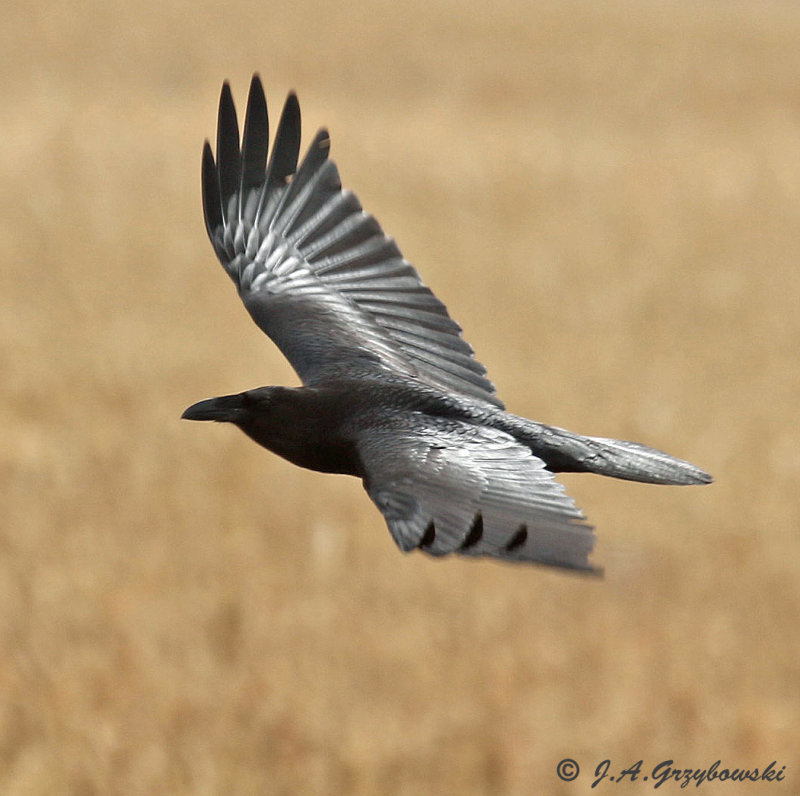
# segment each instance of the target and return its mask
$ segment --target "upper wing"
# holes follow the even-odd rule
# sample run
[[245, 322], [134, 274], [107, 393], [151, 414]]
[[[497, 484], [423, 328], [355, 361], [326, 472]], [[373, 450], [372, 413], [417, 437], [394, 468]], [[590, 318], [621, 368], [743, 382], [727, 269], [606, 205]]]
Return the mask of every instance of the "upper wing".
[[595, 571], [588, 558], [594, 544], [593, 528], [582, 521], [584, 516], [541, 460], [505, 432], [430, 416], [409, 426], [409, 415], [391, 425], [365, 431], [357, 447], [366, 473], [365, 488], [384, 516], [396, 543], [405, 551], [418, 548], [435, 555], [453, 553], [491, 556], [507, 560], [535, 562], [574, 569]]
[[336, 166], [328, 157], [330, 141], [326, 130], [320, 130], [298, 169], [300, 110], [294, 93], [287, 97], [268, 164], [267, 155], [269, 137], [267, 107], [259, 77], [252, 77], [241, 151], [237, 118], [228, 83], [223, 85], [219, 110], [216, 163], [208, 142], [204, 146], [202, 175], [204, 212], [209, 238], [253, 319], [277, 344], [305, 384], [311, 385], [342, 374], [385, 369], [501, 406], [483, 366], [474, 359], [472, 349], [461, 336], [461, 330], [373, 217], [365, 213], [354, 194], [342, 189]]

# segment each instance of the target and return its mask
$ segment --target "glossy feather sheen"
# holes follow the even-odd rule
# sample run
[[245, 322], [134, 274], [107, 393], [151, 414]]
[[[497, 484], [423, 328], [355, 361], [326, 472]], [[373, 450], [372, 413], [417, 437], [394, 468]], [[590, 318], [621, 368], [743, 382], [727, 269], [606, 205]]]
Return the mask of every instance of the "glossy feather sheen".
[[207, 230], [215, 250], [255, 322], [278, 345], [304, 383], [304, 388], [267, 387], [196, 403], [183, 414], [188, 419], [233, 422], [256, 441], [302, 467], [359, 475], [401, 550], [421, 549], [433, 555], [457, 553], [595, 571], [588, 559], [594, 544], [593, 530], [553, 474], [560, 471], [594, 472], [621, 478], [667, 484], [709, 483], [711, 477], [691, 464], [637, 443], [583, 436], [506, 413], [484, 369], [445, 308], [350, 190], [343, 190], [335, 164], [329, 159], [330, 139], [326, 129], [318, 131], [300, 165], [300, 108], [294, 93], [287, 97], [270, 153], [267, 105], [259, 77], [253, 76], [240, 146], [238, 119], [229, 85], [222, 85], [215, 156], [207, 141], [202, 156], [203, 209]]
[[[551, 565], [589, 570], [588, 556], [595, 542], [591, 527], [583, 522], [583, 515], [539, 459], [512, 437], [497, 430], [426, 417], [423, 429], [405, 421], [371, 433], [359, 447], [373, 486], [368, 487], [369, 494], [385, 515], [392, 533], [402, 550], [417, 548], [428, 530], [425, 551], [437, 556], [455, 552], [472, 555], [487, 555], [513, 560], [533, 560]], [[509, 551], [509, 546], [522, 525], [534, 530], [529, 543]], [[480, 537], [468, 539], [479, 522]]]
[[[203, 159], [203, 189], [206, 223], [214, 247], [258, 325], [277, 343], [305, 384], [318, 384], [347, 367], [349, 358], [363, 365], [366, 356], [376, 369], [398, 370], [440, 389], [454, 390], [498, 406], [502, 405], [456, 324], [372, 216], [366, 214], [352, 192], [343, 191], [335, 165], [328, 158], [329, 136], [320, 130], [299, 167], [300, 113], [296, 97], [290, 93], [282, 114], [266, 173], [256, 180], [256, 171], [266, 159], [267, 132], [266, 105], [260, 81], [256, 76], [251, 86], [241, 155], [237, 117], [227, 82], [222, 89], [218, 119], [216, 181], [209, 161], [210, 149]], [[292, 324], [278, 328], [271, 321], [273, 298], [293, 304]], [[328, 346], [302, 347], [287, 340], [296, 333], [307, 339], [312, 333], [323, 337]], [[334, 306], [344, 322], [321, 329], [317, 317]], [[417, 324], [398, 328], [395, 313], [402, 307]], [[434, 317], [438, 322], [439, 335], [427, 334]], [[356, 337], [344, 331], [344, 326], [359, 330]], [[308, 289], [313, 283], [317, 287], [313, 300]], [[304, 287], [303, 301], [294, 288]]]

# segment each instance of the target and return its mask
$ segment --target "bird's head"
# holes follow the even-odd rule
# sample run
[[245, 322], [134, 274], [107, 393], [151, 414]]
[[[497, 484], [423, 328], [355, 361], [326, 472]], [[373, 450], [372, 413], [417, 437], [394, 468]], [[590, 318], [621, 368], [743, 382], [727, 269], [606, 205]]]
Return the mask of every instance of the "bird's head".
[[255, 417], [265, 418], [269, 416], [271, 407], [275, 404], [276, 392], [282, 389], [277, 387], [264, 387], [236, 394], [216, 397], [198, 402], [187, 408], [182, 415], [182, 419], [202, 421], [230, 422], [241, 427], [246, 425]]
[[[333, 472], [342, 472], [342, 469], [333, 469], [330, 460], [319, 456], [320, 443], [325, 441], [324, 432], [320, 438], [319, 421], [321, 413], [319, 405], [314, 400], [314, 392], [308, 388], [290, 388], [278, 386], [269, 386], [243, 392], [238, 394], [218, 397], [201, 401], [189, 407], [182, 415], [183, 419], [232, 423], [260, 445], [301, 466]], [[339, 467], [338, 459], [334, 464]]]

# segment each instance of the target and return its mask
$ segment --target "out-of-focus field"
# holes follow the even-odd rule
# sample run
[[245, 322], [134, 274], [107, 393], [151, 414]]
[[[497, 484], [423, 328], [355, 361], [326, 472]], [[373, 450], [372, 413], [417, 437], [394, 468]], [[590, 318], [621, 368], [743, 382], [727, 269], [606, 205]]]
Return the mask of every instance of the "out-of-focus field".
[[[49, 2], [4, 7], [0, 44], [0, 787], [2, 794], [108, 793], [473, 794], [589, 793], [594, 766], [608, 757], [613, 772], [642, 758], [645, 770], [669, 757], [682, 767], [787, 765], [783, 785], [704, 784], [703, 793], [800, 793], [800, 422], [800, 6], [787, 2], [533, 2], [529, 0], [323, 3]], [[241, 105], [253, 70], [262, 73], [274, 114], [290, 87], [301, 95], [307, 138], [324, 123], [342, 174], [456, 316], [512, 411], [586, 433], [640, 440], [697, 462], [717, 476], [713, 487], [676, 490], [573, 475], [563, 479], [600, 532], [595, 561], [607, 567], [604, 581], [483, 562], [401, 555], [357, 480], [304, 472], [260, 449], [231, 427], [181, 423], [180, 412], [197, 399], [264, 384], [297, 382], [278, 352], [250, 321], [207, 243], [200, 210], [200, 147], [214, 132], [218, 86], [229, 77]], [[561, 784], [554, 769], [567, 756], [582, 764], [577, 783]]]

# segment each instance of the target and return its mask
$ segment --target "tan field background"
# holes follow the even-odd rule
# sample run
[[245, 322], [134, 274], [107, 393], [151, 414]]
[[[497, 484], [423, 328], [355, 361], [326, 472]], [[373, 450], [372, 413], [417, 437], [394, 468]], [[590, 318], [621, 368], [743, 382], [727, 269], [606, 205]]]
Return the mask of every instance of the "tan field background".
[[[792, 2], [577, 2], [424, 0], [342, 3], [48, 2], [7, 4], [0, 29], [0, 259], [0, 794], [574, 794], [615, 790], [608, 782], [591, 791], [593, 768], [610, 758], [613, 772], [642, 758], [644, 772], [666, 758], [682, 767], [786, 765], [783, 784], [704, 784], [701, 793], [800, 793], [800, 423], [800, 5]], [[579, 431], [644, 441], [706, 466], [718, 479], [711, 488], [660, 488], [584, 476], [563, 478], [600, 533], [595, 561], [607, 567], [604, 581], [491, 563], [400, 554], [357, 480], [304, 472], [258, 448], [233, 428], [180, 422], [181, 410], [198, 399], [270, 383], [297, 383], [286, 362], [248, 318], [206, 240], [200, 209], [199, 170], [202, 138], [214, 135], [218, 87], [228, 77], [241, 106], [252, 71], [262, 73], [274, 115], [291, 87], [301, 95], [306, 137], [327, 124], [341, 173], [459, 320], [511, 411]], [[583, 767], [576, 783], [560, 783], [555, 765], [568, 756]], [[640, 781], [617, 789], [646, 794], [654, 783]]]

